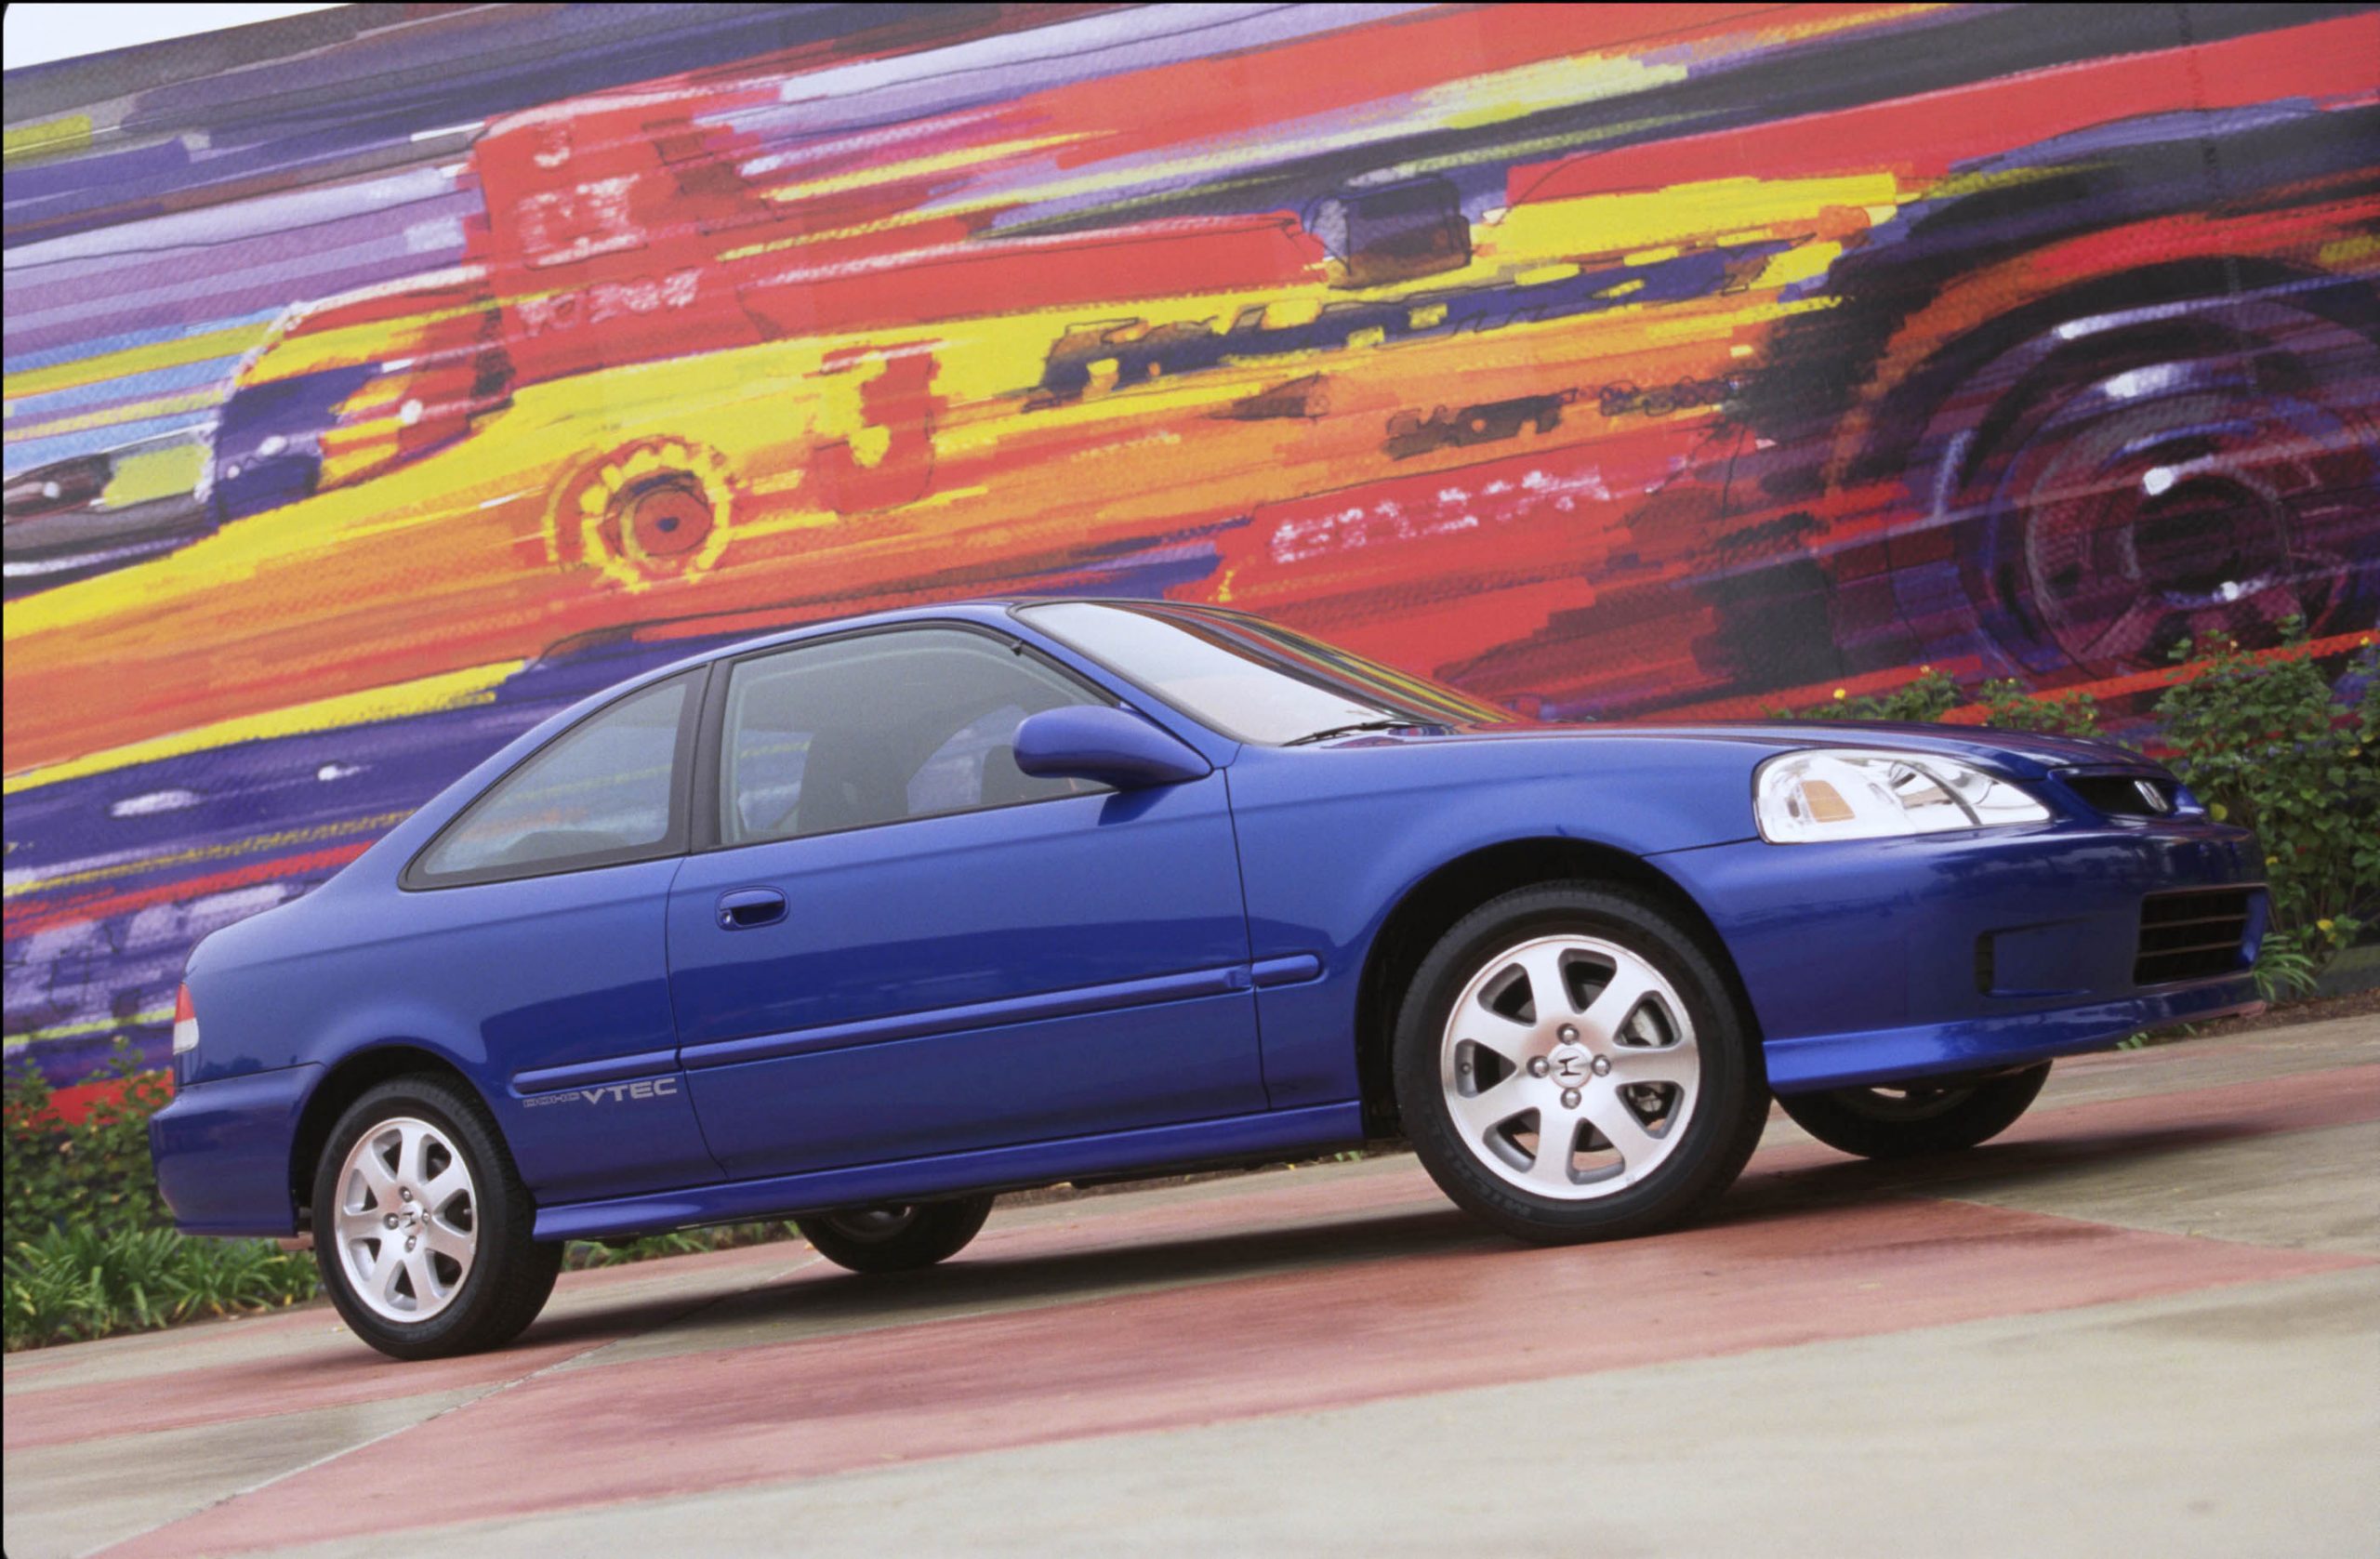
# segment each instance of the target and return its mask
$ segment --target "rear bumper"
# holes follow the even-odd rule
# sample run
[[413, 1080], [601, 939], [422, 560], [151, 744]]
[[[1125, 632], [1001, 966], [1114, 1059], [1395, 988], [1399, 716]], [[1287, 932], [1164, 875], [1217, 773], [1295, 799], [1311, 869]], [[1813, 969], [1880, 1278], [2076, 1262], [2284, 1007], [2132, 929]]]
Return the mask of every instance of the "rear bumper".
[[[1659, 862], [1711, 916], [1734, 958], [1762, 1028], [1770, 1087], [1791, 1092], [2009, 1066], [2111, 1045], [2143, 1027], [2249, 1011], [2258, 1003], [2249, 970], [2268, 916], [2258, 851], [2248, 832], [2200, 820], [2149, 825], [2076, 826], [1821, 845], [1774, 846], [1753, 840], [1663, 855]], [[2247, 906], [2237, 956], [2180, 983], [2139, 984], [2143, 903], [2154, 893], [2227, 888]]]
[[319, 1065], [308, 1064], [236, 1076], [186, 1087], [149, 1122], [150, 1144], [160, 1189], [174, 1215], [177, 1228], [187, 1235], [289, 1236], [297, 1232], [296, 1209], [290, 1183], [291, 1155], [301, 1109], [324, 1072]]

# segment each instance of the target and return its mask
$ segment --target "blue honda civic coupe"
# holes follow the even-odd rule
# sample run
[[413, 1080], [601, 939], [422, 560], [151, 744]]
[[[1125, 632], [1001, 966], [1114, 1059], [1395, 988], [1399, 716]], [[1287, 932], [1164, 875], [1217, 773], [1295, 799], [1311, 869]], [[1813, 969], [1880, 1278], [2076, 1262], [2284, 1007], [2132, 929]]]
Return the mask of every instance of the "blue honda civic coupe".
[[953, 1255], [981, 1229], [997, 1190], [1263, 1161], [1401, 1136], [1452, 1200], [1511, 1236], [1547, 1244], [1645, 1234], [1694, 1214], [1734, 1181], [1756, 1143], [1770, 1097], [1821, 1141], [1871, 1156], [1966, 1148], [2007, 1128], [2038, 1094], [2053, 1057], [2111, 1044], [2142, 1026], [2248, 1010], [2268, 905], [2253, 837], [2217, 822], [2166, 772], [2110, 745], [1920, 726], [1540, 725], [1241, 614], [1144, 601], [1046, 601], [932, 607], [813, 627], [706, 654], [616, 686], [527, 733], [413, 815], [312, 895], [215, 933], [191, 958], [175, 1034], [176, 1097], [151, 1127], [159, 1181], [185, 1233], [311, 1237], [328, 1292], [360, 1337], [406, 1359], [499, 1345], [524, 1328], [551, 1291], [563, 1243], [788, 1214], [824, 1256], [863, 1273], [914, 1269]]

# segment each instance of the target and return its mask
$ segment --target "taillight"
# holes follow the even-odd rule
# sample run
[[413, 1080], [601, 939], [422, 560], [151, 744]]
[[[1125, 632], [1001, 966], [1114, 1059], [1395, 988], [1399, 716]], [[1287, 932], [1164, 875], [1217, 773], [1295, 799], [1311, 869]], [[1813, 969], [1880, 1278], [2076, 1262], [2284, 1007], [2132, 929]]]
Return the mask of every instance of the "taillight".
[[172, 1050], [177, 1055], [194, 1050], [199, 1041], [199, 1029], [189, 986], [185, 984], [178, 986], [176, 997]]

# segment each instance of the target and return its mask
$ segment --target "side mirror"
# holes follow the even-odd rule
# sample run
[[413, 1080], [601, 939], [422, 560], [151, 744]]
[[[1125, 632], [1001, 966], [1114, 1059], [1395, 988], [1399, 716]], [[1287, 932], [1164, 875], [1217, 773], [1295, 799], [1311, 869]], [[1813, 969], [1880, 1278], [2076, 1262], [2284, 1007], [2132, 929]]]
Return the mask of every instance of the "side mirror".
[[1116, 707], [1079, 706], [1041, 711], [1021, 721], [1012, 738], [1013, 759], [1020, 772], [1035, 777], [1081, 778], [1127, 789], [1180, 783], [1210, 773], [1211, 765], [1193, 748], [1143, 718]]

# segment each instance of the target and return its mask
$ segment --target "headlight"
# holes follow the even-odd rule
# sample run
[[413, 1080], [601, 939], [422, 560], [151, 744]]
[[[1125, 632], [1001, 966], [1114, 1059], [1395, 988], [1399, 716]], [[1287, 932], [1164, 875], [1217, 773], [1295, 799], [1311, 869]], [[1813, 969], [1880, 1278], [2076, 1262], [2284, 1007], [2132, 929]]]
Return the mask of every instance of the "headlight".
[[1824, 749], [1791, 753], [1768, 760], [1755, 774], [1755, 816], [1763, 839], [1777, 844], [1904, 836], [1947, 830], [2049, 821], [2050, 812], [2018, 787], [1969, 765], [1937, 756], [1863, 749]]

